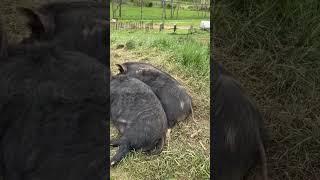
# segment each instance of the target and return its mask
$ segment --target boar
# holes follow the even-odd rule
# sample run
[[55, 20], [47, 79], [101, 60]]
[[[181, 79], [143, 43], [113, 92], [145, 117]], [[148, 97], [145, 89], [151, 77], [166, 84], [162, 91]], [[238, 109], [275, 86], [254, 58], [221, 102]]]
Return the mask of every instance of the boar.
[[[6, 49], [7, 53], [0, 58], [0, 172], [5, 180], [16, 180], [20, 179], [29, 180], [55, 180], [59, 179], [74, 180], [96, 179], [101, 180], [107, 176], [106, 171], [105, 141], [107, 137], [106, 130], [107, 124], [106, 120], [109, 115], [108, 98], [107, 94], [109, 89], [106, 83], [108, 79], [105, 67], [91, 57], [79, 52], [67, 51], [52, 42], [41, 42], [43, 43], [10, 45], [6, 47], [0, 47], [1, 50]], [[1, 40], [6, 39], [0, 36]]]
[[161, 152], [165, 143], [167, 127], [167, 121], [165, 113], [161, 105], [161, 103], [149, 86], [137, 79], [121, 74], [119, 74], [112, 77], [110, 84], [111, 108], [111, 115], [110, 117], [111, 121], [118, 130], [121, 137], [113, 140], [112, 139], [110, 145], [119, 147], [116, 153], [111, 160], [111, 166], [115, 166], [129, 152], [134, 149], [153, 154], [157, 154]]
[[66, 48], [64, 49], [79, 51], [97, 59], [104, 65], [108, 66], [108, 62], [107, 59], [109, 51], [108, 50], [109, 46], [107, 40], [110, 33], [106, 14], [107, 12], [106, 4], [100, 3], [93, 1], [87, 1], [83, 2], [54, 2], [43, 5], [36, 9], [31, 9], [23, 7], [17, 8], [22, 15], [26, 17], [28, 26], [31, 32], [30, 37], [25, 38], [21, 43], [28, 43], [51, 40], [59, 41], [59, 46]]
[[262, 174], [265, 180], [267, 179], [267, 172], [265, 148], [265, 143], [267, 136], [262, 117], [257, 107], [250, 97], [246, 93], [238, 81], [234, 79], [232, 75], [218, 63], [214, 63], [213, 74], [213, 87], [211, 90], [211, 96], [213, 100], [213, 120], [212, 124], [213, 128], [213, 146], [212, 144], [214, 163], [213, 169], [214, 175], [214, 179], [219, 180], [240, 180], [247, 176], [250, 169], [259, 161], [262, 166]]
[[156, 94], [160, 101], [166, 114], [168, 123], [168, 128], [170, 129], [174, 127], [178, 122], [184, 120], [191, 114], [193, 115], [192, 103], [192, 99], [185, 89], [180, 83], [168, 74], [151, 65], [151, 64], [139, 62], [128, 62], [121, 64], [117, 64], [118, 68], [119, 68], [120, 74], [125, 74], [131, 77], [137, 78], [138, 79], [150, 86], [154, 93]]

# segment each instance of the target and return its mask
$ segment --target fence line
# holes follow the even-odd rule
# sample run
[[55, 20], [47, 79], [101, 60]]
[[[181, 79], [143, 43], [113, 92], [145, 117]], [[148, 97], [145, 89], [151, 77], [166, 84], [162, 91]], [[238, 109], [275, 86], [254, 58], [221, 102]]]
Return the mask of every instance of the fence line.
[[[112, 30], [129, 30], [127, 29], [136, 30], [144, 30], [148, 31], [155, 28], [155, 25], [153, 21], [151, 22], [145, 22], [141, 21], [133, 22], [126, 22], [117, 21], [109, 23]], [[188, 33], [186, 34], [191, 34], [195, 32], [197, 30], [192, 25], [188, 26], [177, 27], [177, 25], [172, 25], [172, 27], [168, 28], [168, 26], [166, 26], [167, 28], [166, 29], [171, 31], [176, 32], [177, 29], [184, 30], [188, 30]], [[158, 31], [158, 27], [160, 32], [165, 30], [164, 26], [165, 27], [163, 23], [160, 23], [159, 26], [156, 27]]]
[[112, 30], [130, 29], [142, 29], [149, 30], [154, 28], [154, 24], [152, 20], [152, 22], [147, 22], [147, 23], [142, 21], [134, 22], [123, 22], [117, 21], [119, 22], [111, 22], [111, 24], [110, 25]]

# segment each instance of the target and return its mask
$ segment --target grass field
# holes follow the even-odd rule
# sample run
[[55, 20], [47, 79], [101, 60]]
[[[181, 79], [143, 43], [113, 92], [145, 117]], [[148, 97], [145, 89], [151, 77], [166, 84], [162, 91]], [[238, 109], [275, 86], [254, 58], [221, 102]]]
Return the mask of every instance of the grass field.
[[[141, 21], [141, 20], [146, 23], [153, 21], [154, 25], [158, 27], [160, 23], [164, 22], [165, 26], [168, 26], [173, 27], [174, 24], [176, 24], [178, 29], [181, 28], [185, 29], [191, 26], [191, 25], [196, 28], [199, 28], [201, 20], [209, 20], [210, 18], [210, 12], [199, 11], [190, 10], [186, 8], [182, 8], [179, 10], [179, 14], [178, 19], [175, 14], [174, 17], [170, 19], [170, 9], [166, 8], [167, 19], [162, 20], [162, 8], [156, 6], [154, 7], [143, 7], [143, 11], [142, 20], [141, 17], [140, 11], [141, 11], [140, 7], [132, 5], [131, 3], [127, 3], [123, 5], [122, 6], [122, 16], [120, 19], [118, 16], [118, 12], [116, 13], [116, 17], [122, 22], [134, 22]], [[112, 19], [112, 11], [110, 11], [110, 16]], [[112, 4], [110, 4], [110, 7], [112, 7]]]
[[[204, 16], [204, 13], [200, 12], [198, 16], [198, 11], [194, 11], [186, 9], [180, 9], [178, 14], [178, 18], [177, 19], [175, 15], [172, 19], [177, 20], [182, 20], [203, 19], [209, 19], [210, 17], [210, 13], [206, 11], [206, 16]], [[122, 14], [121, 19], [128, 20], [139, 20], [141, 19], [140, 12], [140, 7], [136, 6], [128, 5], [124, 4], [122, 7]], [[162, 18], [162, 8], [156, 7], [143, 7], [143, 11], [142, 20], [161, 20]], [[170, 20], [170, 9], [166, 9], [166, 12], [167, 20]], [[110, 17], [112, 17], [112, 11], [110, 11]]]
[[[164, 22], [165, 26], [168, 26], [173, 27], [174, 24], [178, 25], [177, 26], [177, 28], [182, 27], [190, 27], [191, 25], [196, 28], [199, 28], [201, 20], [209, 20], [209, 18], [207, 19], [198, 19], [182, 20], [165, 20]], [[143, 20], [144, 24], [145, 23], [153, 22], [154, 24], [154, 25], [158, 26], [164, 21], [160, 20]], [[140, 21], [134, 20], [121, 20], [121, 22], [138, 22]]]
[[[111, 169], [111, 179], [123, 180], [146, 179], [209, 179], [210, 175], [210, 137], [209, 120], [210, 108], [209, 85], [209, 33], [198, 33], [191, 36], [180, 34], [176, 35], [164, 32], [124, 31], [115, 31], [111, 33], [111, 68], [114, 74], [116, 72], [116, 68], [114, 64], [129, 61], [141, 61], [148, 62], [156, 66], [169, 73], [185, 86], [193, 98], [194, 104], [195, 122], [189, 118], [184, 122], [172, 129], [169, 145], [167, 143], [161, 155], [149, 156], [139, 152], [132, 153], [128, 156], [116, 167]], [[116, 148], [112, 148], [111, 155], [115, 153]], [[118, 48], [123, 44], [125, 48]], [[112, 136], [115, 136], [113, 129]], [[197, 40], [202, 38], [202, 41]]]
[[248, 91], [257, 101], [263, 113], [270, 135], [267, 152], [269, 175], [272, 180], [303, 180], [314, 180], [319, 179], [320, 171], [320, 86], [320, 1], [313, 0], [271, 1], [250, 1], [246, 0], [236, 1], [225, 0], [227, 1], [217, 1], [212, 17], [216, 28], [214, 33], [213, 40], [215, 45], [213, 53], [215, 60], [220, 62], [237, 77]]

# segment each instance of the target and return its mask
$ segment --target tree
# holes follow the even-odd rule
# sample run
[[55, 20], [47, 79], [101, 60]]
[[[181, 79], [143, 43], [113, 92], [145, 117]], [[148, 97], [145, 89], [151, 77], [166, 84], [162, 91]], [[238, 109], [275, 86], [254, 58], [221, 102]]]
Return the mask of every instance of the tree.
[[[193, 4], [193, 5], [196, 9], [199, 17], [201, 15], [199, 14], [200, 12], [199, 13], [200, 7], [199, 9], [199, 4], [201, 4], [201, 0], [192, 0]], [[197, 3], [197, 1], [198, 1], [198, 2]]]
[[143, 4], [143, 0], [140, 0], [140, 4], [141, 10], [140, 9], [141, 21], [142, 19], [142, 14], [143, 10], [142, 12]]
[[171, 0], [171, 12], [170, 17], [173, 18], [173, 0]]
[[122, 0], [112, 0], [111, 3], [112, 1], [111, 7], [112, 5], [112, 14], [113, 18], [115, 18], [118, 10], [119, 12], [119, 17], [121, 17], [122, 9], [121, 11], [122, 4]]
[[161, 0], [162, 2], [163, 11], [162, 12], [162, 19], [166, 19], [166, 0]]
[[115, 5], [115, 0], [113, 0], [111, 1], [112, 5], [111, 3], [112, 11], [112, 18], [115, 18], [116, 16], [116, 14], [118, 10], [119, 6], [117, 5]]
[[176, 19], [178, 19], [178, 15], [180, 7], [180, 1], [178, 1], [177, 5], [176, 9], [177, 7], [176, 14]]
[[122, 9], [121, 11], [122, 4], [122, 0], [119, 0], [119, 15], [120, 19], [121, 17]]

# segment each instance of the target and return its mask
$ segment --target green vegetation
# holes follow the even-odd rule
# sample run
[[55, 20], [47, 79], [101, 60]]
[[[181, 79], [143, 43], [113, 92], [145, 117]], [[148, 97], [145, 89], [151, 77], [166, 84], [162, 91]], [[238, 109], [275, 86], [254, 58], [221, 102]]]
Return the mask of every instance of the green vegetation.
[[[177, 19], [175, 15], [172, 19], [179, 20], [206, 19], [210, 19], [210, 15], [208, 11], [204, 17], [204, 13], [200, 12], [198, 16], [198, 11], [197, 11], [180, 8]], [[126, 4], [122, 5], [122, 15], [121, 19], [128, 20], [140, 20], [141, 18], [140, 11], [140, 7], [138, 6], [134, 6]], [[158, 7], [143, 7], [143, 12], [142, 19], [145, 20], [161, 20], [162, 18], [162, 8]], [[166, 9], [167, 19], [170, 20], [170, 9]], [[110, 11], [110, 17], [112, 17], [112, 11]]]
[[242, 0], [238, 1], [224, 0], [226, 1], [217, 1], [212, 16], [215, 28], [213, 40], [215, 45], [213, 53], [215, 60], [222, 63], [238, 77], [251, 95], [255, 97], [260, 106], [270, 133], [270, 140], [267, 154], [268, 158], [269, 176], [273, 179], [318, 179], [320, 166], [319, 162], [320, 156], [320, 118], [320, 48], [320, 0], [264, 1]]
[[[170, 61], [173, 61], [179, 65], [183, 66], [187, 71], [195, 73], [195, 75], [205, 79], [203, 80], [208, 80], [209, 78], [210, 67], [209, 64], [209, 33], [207, 32], [198, 33], [193, 35], [176, 34], [157, 32], [153, 32], [147, 33], [144, 31], [120, 31], [112, 33], [111, 40], [112, 44], [126, 44], [128, 50], [135, 48], [141, 51], [149, 51], [150, 48], [158, 50], [169, 54], [171, 58]], [[207, 43], [199, 42], [199, 39], [205, 38]]]
[[[165, 31], [159, 32], [159, 25], [162, 21], [162, 8], [153, 5], [152, 7], [143, 7], [143, 19], [144, 23], [152, 21], [154, 24], [154, 30], [147, 31], [143, 30], [111, 30], [111, 68], [114, 74], [116, 71], [115, 63], [122, 63], [128, 61], [139, 61], [148, 62], [167, 72], [179, 81], [185, 86], [193, 98], [195, 121], [190, 117], [184, 122], [172, 129], [170, 140], [167, 141], [162, 153], [154, 156], [149, 156], [139, 152], [130, 153], [117, 167], [111, 169], [111, 179], [127, 180], [154, 179], [209, 179], [210, 175], [210, 151], [210, 131], [209, 127], [210, 105], [210, 81], [209, 74], [210, 70], [209, 61], [209, 32], [198, 31], [193, 34], [188, 34], [188, 29], [192, 24], [195, 28], [199, 27], [201, 19], [209, 19], [209, 11], [206, 18], [202, 16], [201, 12], [193, 11], [186, 8], [180, 8], [178, 19], [170, 19], [170, 10], [167, 8], [167, 18], [165, 21]], [[140, 7], [127, 4], [122, 6], [122, 13], [121, 22], [135, 22], [140, 21]], [[178, 30], [174, 34], [172, 29], [173, 24], [177, 24]], [[113, 127], [111, 137], [116, 135]], [[116, 148], [112, 148], [111, 155], [115, 153]]]
[[[193, 97], [195, 122], [190, 117], [184, 122], [172, 129], [171, 135], [171, 139], [167, 141], [163, 151], [160, 155], [150, 156], [144, 154], [140, 152], [131, 153], [116, 167], [111, 169], [111, 179], [131, 180], [152, 179], [209, 179], [210, 175], [210, 151], [210, 135], [209, 122], [210, 108], [209, 85], [209, 32], [196, 33], [192, 35], [176, 34], [154, 31], [112, 31], [111, 36], [111, 69], [116, 72], [115, 63], [121, 63], [127, 61], [141, 61], [148, 62], [156, 66], [169, 73], [184, 85]], [[115, 153], [116, 148], [112, 148], [111, 155]], [[113, 128], [112, 137], [116, 134]]]
[[[200, 24], [200, 23], [202, 19], [192, 19], [188, 20], [165, 20], [165, 25], [169, 25], [169, 26], [173, 27], [174, 24], [176, 24], [178, 28], [182, 26], [183, 27], [189, 27], [191, 25], [196, 28], [199, 28]], [[143, 20], [144, 23], [152, 22], [158, 26], [158, 25], [164, 21], [161, 20]], [[134, 20], [121, 20], [121, 22], [138, 22], [140, 21]], [[205, 19], [202, 20], [209, 20], [209, 18]], [[180, 32], [179, 29], [178, 32]]]

